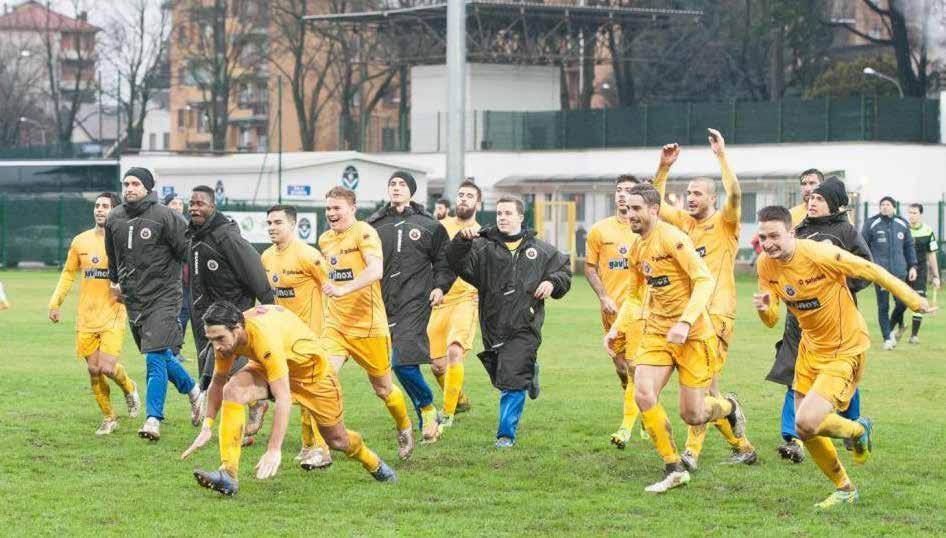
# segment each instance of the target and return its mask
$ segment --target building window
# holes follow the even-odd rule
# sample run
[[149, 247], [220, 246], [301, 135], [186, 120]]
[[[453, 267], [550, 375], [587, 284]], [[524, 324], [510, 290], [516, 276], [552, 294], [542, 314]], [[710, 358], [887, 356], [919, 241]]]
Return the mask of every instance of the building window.
[[149, 145], [148, 150], [153, 151], [157, 149], [156, 146], [157, 138], [156, 133], [150, 133], [149, 136]]
[[170, 149], [170, 133], [168, 132], [164, 132], [163, 135], [163, 145], [161, 149], [166, 151]]
[[197, 109], [197, 132], [201, 133], [205, 133], [209, 132], [209, 124], [210, 122], [208, 113], [203, 109]]
[[186, 128], [186, 109], [179, 109], [177, 112], [177, 131], [184, 131]]
[[575, 202], [576, 214], [576, 221], [584, 221], [585, 217], [585, 195], [582, 193], [575, 193], [570, 196], [571, 201]]
[[757, 206], [756, 193], [752, 192], [743, 192], [741, 196], [741, 222], [746, 223], [752, 223], [756, 222], [756, 216]]

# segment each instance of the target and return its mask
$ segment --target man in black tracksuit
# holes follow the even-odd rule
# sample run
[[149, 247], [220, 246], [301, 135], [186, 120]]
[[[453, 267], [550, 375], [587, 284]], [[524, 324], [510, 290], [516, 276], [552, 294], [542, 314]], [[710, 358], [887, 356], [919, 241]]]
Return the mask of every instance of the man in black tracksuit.
[[[914, 241], [907, 221], [896, 214], [896, 202], [891, 196], [884, 196], [880, 202], [880, 212], [866, 220], [862, 230], [862, 235], [870, 249], [875, 263], [879, 265], [898, 278], [910, 284], [916, 279], [917, 263]], [[884, 340], [884, 349], [889, 350], [896, 346], [896, 338], [893, 333], [889, 308], [889, 292], [875, 284], [877, 299], [879, 323]], [[907, 306], [895, 297], [895, 305], [892, 317], [901, 320]]]
[[[193, 189], [190, 205], [191, 219], [186, 232], [188, 243], [188, 263], [190, 271], [190, 297], [186, 298], [190, 302], [191, 321], [198, 358], [199, 383], [202, 391], [206, 390], [212, 378], [214, 366], [213, 352], [204, 333], [202, 317], [211, 304], [221, 301], [228, 301], [244, 311], [254, 306], [257, 300], [262, 304], [274, 304], [274, 296], [261, 263], [259, 253], [241, 234], [238, 224], [215, 209], [215, 191], [208, 186], [198, 186]], [[233, 368], [238, 369], [247, 362], [241, 358]]]
[[389, 203], [365, 220], [376, 229], [381, 240], [383, 252], [383, 272], [381, 287], [393, 344], [392, 364], [395, 375], [411, 399], [421, 419], [424, 443], [435, 442], [439, 436], [436, 411], [433, 405], [433, 394], [418, 365], [430, 363], [430, 350], [427, 328], [432, 307], [440, 303], [456, 278], [449, 269], [444, 250], [449, 241], [446, 229], [421, 206], [410, 200], [416, 190], [416, 182], [412, 175], [403, 171], [396, 171], [388, 181]]
[[190, 397], [193, 423], [198, 420], [198, 390], [194, 381], [175, 358], [172, 350], [181, 346], [183, 337], [178, 319], [182, 304], [181, 269], [186, 257], [185, 222], [169, 208], [160, 204], [154, 191], [155, 179], [149, 170], [135, 167], [127, 171], [122, 182], [125, 201], [109, 214], [105, 232], [106, 251], [109, 261], [109, 274], [115, 294], [125, 303], [134, 340], [140, 351], [146, 354], [147, 374], [147, 420], [138, 435], [156, 442], [160, 438], [159, 425], [163, 415], [168, 379], [172, 382], [179, 392]]
[[541, 330], [544, 319], [544, 300], [549, 297], [560, 299], [570, 290], [571, 275], [568, 258], [550, 244], [537, 239], [533, 230], [522, 231], [524, 208], [521, 200], [501, 197], [496, 206], [497, 228], [461, 229], [448, 246], [447, 257], [451, 268], [455, 274], [477, 288], [479, 299], [479, 314], [484, 350], [479, 356], [494, 386], [501, 391], [496, 448], [512, 447], [515, 443], [516, 432], [523, 410], [527, 388], [532, 399], [538, 397], [537, 352], [541, 342]]
[[[810, 193], [809, 214], [794, 230], [797, 238], [829, 242], [867, 260], [872, 260], [870, 251], [864, 240], [850, 221], [846, 207], [849, 202], [845, 184], [835, 177], [829, 177]], [[795, 407], [792, 386], [801, 333], [797, 318], [788, 312], [782, 339], [776, 345], [776, 359], [766, 379], [787, 387], [781, 414], [781, 433], [785, 443], [777, 449], [782, 458], [798, 463], [804, 460], [804, 449], [795, 429]], [[847, 409], [841, 415], [855, 421], [860, 415], [860, 392], [856, 390]], [[866, 287], [870, 282], [858, 279], [848, 279], [848, 287], [856, 303], [856, 293]]]

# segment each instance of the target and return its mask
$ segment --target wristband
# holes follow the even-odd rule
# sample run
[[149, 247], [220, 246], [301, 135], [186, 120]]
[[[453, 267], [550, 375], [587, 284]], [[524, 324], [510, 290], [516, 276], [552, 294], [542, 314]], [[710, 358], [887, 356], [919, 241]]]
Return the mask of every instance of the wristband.
[[210, 417], [205, 417], [203, 423], [203, 427], [212, 429], [215, 423], [215, 419]]

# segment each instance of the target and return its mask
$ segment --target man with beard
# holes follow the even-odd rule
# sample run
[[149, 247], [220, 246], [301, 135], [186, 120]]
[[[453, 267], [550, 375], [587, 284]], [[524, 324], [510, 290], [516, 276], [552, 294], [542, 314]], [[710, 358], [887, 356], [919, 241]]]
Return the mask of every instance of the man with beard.
[[436, 220], [441, 221], [449, 217], [450, 205], [450, 201], [446, 199], [439, 199], [435, 204], [434, 216]]

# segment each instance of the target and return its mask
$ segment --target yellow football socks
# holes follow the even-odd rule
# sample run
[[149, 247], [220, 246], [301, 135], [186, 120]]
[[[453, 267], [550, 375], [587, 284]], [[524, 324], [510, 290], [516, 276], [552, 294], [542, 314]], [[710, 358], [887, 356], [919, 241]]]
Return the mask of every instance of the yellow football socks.
[[116, 363], [111, 378], [121, 389], [126, 394], [132, 393], [135, 389], [134, 383], [132, 381], [128, 376], [124, 368], [120, 363]]
[[631, 377], [625, 389], [622, 427], [629, 431], [633, 429], [634, 424], [637, 418], [640, 413], [635, 401], [635, 392], [633, 380]]
[[454, 415], [461, 393], [462, 386], [464, 381], [464, 365], [461, 363], [449, 364], [445, 375], [444, 390], [444, 413], [447, 415]]
[[384, 403], [395, 422], [398, 431], [402, 431], [411, 428], [411, 422], [408, 416], [407, 409], [405, 403], [404, 395], [400, 388], [393, 384], [392, 390], [388, 396], [384, 401]]
[[822, 436], [840, 439], [854, 439], [864, 434], [864, 427], [859, 423], [845, 418], [835, 413], [829, 413], [817, 429], [817, 435]]
[[680, 463], [680, 457], [672, 437], [672, 433], [669, 420], [663, 407], [659, 403], [652, 408], [646, 411], [641, 412], [641, 418], [643, 426], [653, 441], [657, 451], [663, 459], [665, 464]]
[[366, 470], [373, 473], [380, 468], [380, 458], [371, 450], [367, 446], [364, 442], [363, 437], [358, 432], [347, 430], [349, 445], [346, 455], [348, 458], [359, 461]]
[[246, 417], [243, 405], [231, 401], [223, 400], [221, 407], [221, 414], [219, 422], [219, 439], [221, 463], [221, 468], [235, 478], [237, 477]]
[[816, 436], [803, 442], [805, 446], [820, 469], [835, 485], [837, 489], [850, 489], [852, 486], [848, 476], [842, 464], [839, 459], [835, 448], [829, 438], [822, 436]]
[[116, 416], [110, 402], [110, 390], [105, 376], [99, 374], [90, 376], [91, 385], [94, 396], [103, 416], [106, 418], [116, 419]]
[[317, 446], [328, 452], [328, 447], [321, 434], [318, 429], [317, 422], [308, 410], [302, 406], [300, 415], [301, 417], [301, 422], [302, 444], [304, 448], [311, 448]]
[[686, 445], [686, 449], [695, 456], [697, 457], [701, 454], [707, 430], [707, 425], [705, 424], [694, 426], [690, 425], [688, 429]]

